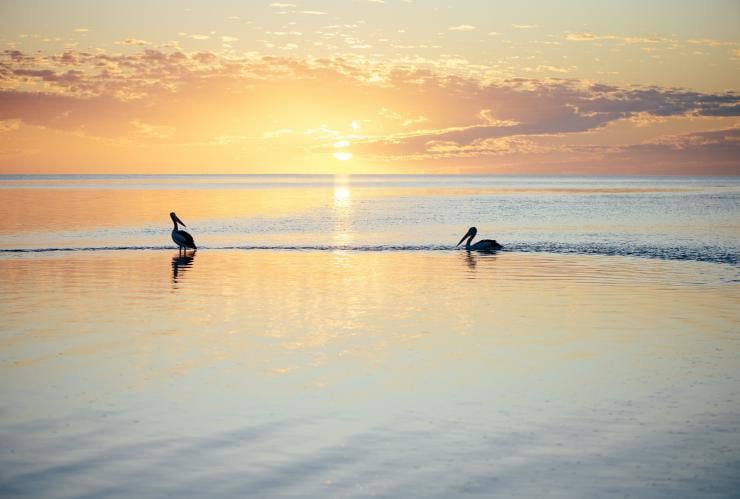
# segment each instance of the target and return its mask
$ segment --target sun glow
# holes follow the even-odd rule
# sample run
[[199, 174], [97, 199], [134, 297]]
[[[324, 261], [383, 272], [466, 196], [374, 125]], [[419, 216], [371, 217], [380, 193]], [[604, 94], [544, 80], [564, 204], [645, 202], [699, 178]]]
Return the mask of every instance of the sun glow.
[[343, 140], [335, 143], [334, 146], [334, 152], [333, 154], [336, 159], [340, 161], [346, 161], [352, 158], [353, 156], [351, 152], [346, 149], [350, 146], [349, 141]]
[[[0, 172], [4, 174], [143, 173], [329, 173], [606, 174], [695, 174], [736, 175], [740, 168], [740, 97], [737, 74], [740, 57], [736, 1], [682, 2], [680, 8], [662, 11], [658, 1], [628, 8], [602, 5], [583, 11], [584, 0], [566, 3], [538, 2], [538, 7], [497, 8], [490, 2], [467, 1], [445, 7], [446, 16], [436, 15], [424, 2], [371, 0], [344, 2], [313, 0], [309, 11], [294, 2], [240, 2], [215, 0], [210, 8], [179, 8], [180, 2], [85, 2], [74, 0], [57, 9], [37, 7], [61, 2], [4, 2], [0, 22], [4, 50], [0, 50]], [[163, 23], [139, 23], [150, 16], [153, 3]]]

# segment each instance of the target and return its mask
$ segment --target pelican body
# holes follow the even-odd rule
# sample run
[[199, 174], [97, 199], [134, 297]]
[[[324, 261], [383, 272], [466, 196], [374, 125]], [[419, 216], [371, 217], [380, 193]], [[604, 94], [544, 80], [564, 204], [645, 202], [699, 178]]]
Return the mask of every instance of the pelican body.
[[470, 244], [477, 233], [477, 227], [471, 227], [456, 246], [458, 246], [464, 241], [466, 241], [465, 249], [468, 251], [493, 251], [504, 248], [497, 241], [488, 239], [480, 240], [473, 244]]
[[178, 228], [178, 223], [185, 227], [186, 226], [173, 211], [170, 215], [174, 225], [171, 235], [172, 239], [178, 246], [180, 250], [186, 250], [188, 249], [197, 250], [193, 237], [189, 233]]

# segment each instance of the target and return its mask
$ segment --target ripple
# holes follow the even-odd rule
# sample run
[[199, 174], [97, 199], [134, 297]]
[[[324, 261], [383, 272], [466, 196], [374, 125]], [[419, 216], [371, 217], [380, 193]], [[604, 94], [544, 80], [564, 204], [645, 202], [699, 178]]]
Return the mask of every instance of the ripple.
[[[740, 264], [740, 254], [736, 249], [710, 246], [696, 247], [673, 247], [642, 245], [621, 245], [606, 243], [601, 244], [595, 243], [572, 244], [548, 242], [533, 242], [508, 244], [501, 251], [529, 252], [543, 253], [633, 257], [680, 261], [692, 261], [727, 264], [736, 266]], [[244, 245], [200, 246], [201, 250], [285, 251], [338, 251], [371, 252], [452, 251], [465, 251], [450, 245], [405, 245], [401, 244], [355, 245], [309, 244], [307, 245]], [[50, 247], [24, 248], [12, 248], [0, 249], [0, 254], [16, 254], [70, 252], [122, 251], [151, 251], [174, 250], [172, 246], [128, 246]]]

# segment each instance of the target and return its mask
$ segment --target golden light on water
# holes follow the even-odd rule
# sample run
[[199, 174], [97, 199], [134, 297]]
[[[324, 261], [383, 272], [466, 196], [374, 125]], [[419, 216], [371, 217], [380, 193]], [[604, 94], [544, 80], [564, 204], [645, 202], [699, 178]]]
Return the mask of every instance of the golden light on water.
[[333, 201], [333, 205], [335, 210], [339, 210], [348, 208], [350, 203], [350, 191], [348, 186], [339, 184], [334, 187]]
[[333, 208], [336, 210], [341, 210], [349, 208], [351, 196], [350, 185], [350, 176], [346, 174], [338, 174], [334, 176], [333, 183], [334, 183], [333, 200]]
[[332, 243], [339, 246], [343, 246], [352, 243], [353, 237], [350, 224], [351, 216], [351, 197], [350, 180], [348, 175], [336, 175], [334, 178], [333, 203], [334, 225], [332, 235]]

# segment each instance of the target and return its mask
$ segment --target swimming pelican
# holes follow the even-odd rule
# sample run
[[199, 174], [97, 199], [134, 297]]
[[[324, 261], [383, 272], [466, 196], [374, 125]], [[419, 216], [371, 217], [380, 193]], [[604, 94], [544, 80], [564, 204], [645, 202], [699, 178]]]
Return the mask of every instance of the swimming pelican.
[[178, 246], [180, 250], [185, 250], [188, 248], [195, 250], [197, 250], [193, 237], [187, 232], [182, 230], [178, 230], [178, 223], [186, 227], [186, 226], [177, 216], [175, 212], [171, 212], [170, 216], [174, 224], [174, 227], [171, 234], [172, 239]]
[[467, 239], [465, 247], [466, 251], [492, 251], [504, 248], [495, 240], [488, 240], [490, 239], [481, 240], [471, 245], [473, 239], [477, 233], [477, 227], [471, 227], [456, 246], [458, 246]]

